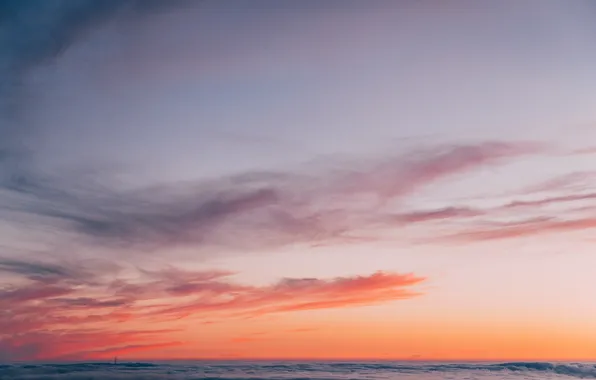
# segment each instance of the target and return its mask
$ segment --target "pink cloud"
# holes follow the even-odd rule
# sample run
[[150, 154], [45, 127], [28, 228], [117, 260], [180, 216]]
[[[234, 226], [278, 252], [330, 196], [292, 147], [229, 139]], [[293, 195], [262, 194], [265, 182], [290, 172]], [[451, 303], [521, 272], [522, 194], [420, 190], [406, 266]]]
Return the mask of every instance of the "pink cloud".
[[558, 203], [574, 202], [579, 201], [592, 200], [596, 199], [596, 193], [589, 193], [585, 194], [572, 194], [552, 197], [534, 200], [520, 201], [513, 201], [505, 205], [504, 208], [536, 207], [545, 206]]
[[177, 316], [186, 316], [205, 312], [252, 316], [291, 311], [349, 307], [354, 306], [369, 305], [413, 297], [419, 294], [410, 290], [411, 286], [421, 283], [424, 279], [410, 274], [404, 275], [390, 273], [378, 272], [369, 276], [364, 276], [337, 278], [332, 280], [310, 279], [285, 279], [270, 287], [248, 287], [235, 289], [233, 295], [227, 292], [216, 293], [212, 292], [197, 293], [194, 301], [161, 310], [156, 310], [157, 314], [169, 314]]
[[528, 142], [524, 143], [487, 142], [476, 145], [468, 145], [437, 147], [431, 150], [420, 151], [401, 157], [381, 161], [368, 168], [364, 168], [356, 172], [346, 174], [344, 178], [339, 179], [338, 183], [349, 193], [355, 193], [370, 192], [376, 194], [383, 200], [405, 195], [419, 188], [452, 175], [491, 165], [502, 163], [508, 159], [547, 151], [546, 147], [541, 144]]
[[393, 222], [406, 224], [438, 221], [469, 218], [481, 216], [486, 214], [487, 211], [465, 207], [446, 207], [442, 209], [413, 211], [408, 213], [399, 214], [389, 217]]
[[257, 317], [266, 314], [370, 305], [394, 301], [419, 295], [412, 287], [423, 282], [424, 278], [413, 275], [379, 272], [366, 276], [340, 277], [326, 280], [313, 278], [299, 279], [286, 278], [270, 286], [255, 286], [239, 284], [231, 280], [232, 273], [225, 271], [191, 271], [169, 268], [162, 271], [139, 271], [137, 278], [113, 279], [101, 271], [95, 274], [88, 268], [81, 268], [88, 277], [72, 281], [72, 271], [51, 269], [60, 265], [22, 262], [18, 267], [18, 273], [14, 273], [16, 260], [1, 269], [20, 276], [22, 285], [0, 288], [0, 357], [9, 360], [44, 360], [103, 358], [111, 355], [166, 348], [184, 343], [166, 338], [174, 331], [154, 328], [159, 325], [183, 318], [190, 318], [196, 321], [244, 317]]
[[506, 224], [502, 226], [483, 228], [470, 228], [463, 232], [457, 232], [453, 234], [445, 236], [438, 240], [442, 240], [468, 242], [518, 238], [548, 234], [586, 230], [596, 228], [596, 219], [592, 218], [588, 218], [568, 220], [562, 220], [554, 218], [540, 218], [524, 222]]

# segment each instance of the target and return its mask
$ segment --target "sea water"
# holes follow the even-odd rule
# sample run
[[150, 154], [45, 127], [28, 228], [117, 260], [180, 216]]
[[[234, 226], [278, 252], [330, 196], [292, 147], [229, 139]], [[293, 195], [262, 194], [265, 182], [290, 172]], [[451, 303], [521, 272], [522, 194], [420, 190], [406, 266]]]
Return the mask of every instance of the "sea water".
[[21, 380], [49, 380], [53, 379], [80, 380], [120, 380], [167, 379], [180, 380], [201, 379], [205, 380], [226, 379], [232, 380], [251, 379], [307, 380], [375, 380], [408, 379], [430, 380], [447, 379], [459, 380], [554, 379], [596, 378], [596, 363], [557, 363], [535, 362], [485, 363], [469, 363], [375, 362], [329, 362], [281, 362], [250, 361], [216, 362], [198, 361], [189, 362], [121, 363], [117, 364], [99, 363], [21, 364], [0, 364], [0, 379]]

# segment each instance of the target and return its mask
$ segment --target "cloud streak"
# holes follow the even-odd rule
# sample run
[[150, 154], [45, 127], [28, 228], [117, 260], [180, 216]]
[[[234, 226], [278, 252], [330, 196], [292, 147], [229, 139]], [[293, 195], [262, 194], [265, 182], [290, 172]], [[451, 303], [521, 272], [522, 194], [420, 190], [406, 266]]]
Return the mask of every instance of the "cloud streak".
[[558, 233], [582, 231], [596, 228], [596, 218], [581, 218], [566, 220], [558, 219], [560, 218], [549, 217], [514, 223], [506, 223], [501, 226], [487, 227], [480, 227], [470, 228], [462, 232], [458, 232], [439, 238], [440, 241], [464, 242], [477, 242], [528, 237]]
[[215, 317], [221, 319], [232, 318], [259, 317], [267, 314], [372, 305], [410, 298], [420, 294], [411, 288], [423, 282], [424, 278], [415, 275], [379, 272], [369, 275], [328, 279], [306, 278], [287, 278], [268, 286], [255, 286], [239, 284], [231, 280], [232, 273], [224, 271], [187, 271], [173, 268], [157, 271], [140, 270], [123, 277], [121, 269], [92, 270], [81, 264], [79, 275], [73, 275], [73, 270], [58, 263], [44, 263], [11, 261], [2, 263], [1, 270], [17, 277], [0, 287], [0, 360], [44, 360], [106, 358], [116, 354], [159, 349], [184, 343], [167, 337], [177, 329], [159, 329], [161, 324], [185, 318], [193, 322]]
[[545, 198], [534, 200], [525, 200], [513, 201], [503, 207], [508, 208], [538, 207], [548, 206], [563, 203], [568, 203], [580, 201], [585, 201], [592, 200], [596, 199], [596, 193], [585, 193], [583, 194], [572, 194]]
[[431, 221], [436, 219], [461, 222], [459, 226], [454, 226], [454, 232], [441, 236], [436, 241], [441, 242], [449, 241], [458, 243], [477, 242], [522, 238], [561, 233], [579, 232], [596, 228], [596, 221], [593, 217], [595, 194], [588, 192], [581, 192], [534, 199], [514, 200], [499, 206], [483, 209], [465, 208], [448, 208], [425, 212], [418, 212], [393, 218], [397, 221], [405, 219]]
[[[31, 224], [49, 224], [67, 233], [74, 233], [93, 240], [94, 244], [149, 249], [167, 246], [188, 245], [250, 250], [279, 246], [295, 242], [318, 243], [357, 237], [360, 228], [383, 221], [385, 214], [392, 214], [389, 203], [431, 184], [468, 171], [502, 163], [514, 158], [539, 152], [541, 148], [533, 144], [492, 142], [475, 145], [446, 146], [404, 155], [345, 163], [332, 169], [314, 170], [304, 172], [250, 173], [208, 181], [126, 192], [111, 189], [106, 183], [95, 186], [73, 182], [72, 178], [48, 178], [32, 173], [23, 177], [10, 177], [3, 186], [7, 201], [4, 210], [26, 217]], [[438, 213], [403, 216], [403, 221], [416, 222], [442, 216]], [[232, 235], [236, 237], [232, 242], [228, 237]]]

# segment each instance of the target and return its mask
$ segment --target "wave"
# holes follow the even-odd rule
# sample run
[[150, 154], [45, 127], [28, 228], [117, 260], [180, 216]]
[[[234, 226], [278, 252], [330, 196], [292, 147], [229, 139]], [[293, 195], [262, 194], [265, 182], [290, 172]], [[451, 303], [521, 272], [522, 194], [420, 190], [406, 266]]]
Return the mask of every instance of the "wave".
[[517, 362], [493, 363], [421, 363], [389, 362], [245, 362], [199, 362], [158, 364], [154, 363], [128, 363], [124, 362], [118, 364], [100, 363], [24, 364], [0, 364], [0, 379], [40, 379], [70, 379], [74, 380], [83, 379], [127, 380], [146, 379], [239, 380], [265, 379], [270, 380], [294, 380], [381, 379], [385, 379], [392, 374], [410, 375], [416, 379], [415, 375], [449, 373], [450, 377], [471, 377], [482, 378], [482, 374], [502, 372], [499, 378], [507, 379], [539, 373], [578, 378], [596, 378], [596, 364], [583, 363]]
[[596, 378], [596, 365], [592, 364], [579, 363], [563, 364], [559, 364], [540, 362], [514, 362], [510, 363], [506, 363], [495, 365], [497, 367], [503, 368], [512, 371], [519, 371], [524, 370], [528, 371], [549, 372], [564, 375], [583, 378], [587, 377]]
[[331, 366], [348, 368], [353, 370], [357, 369], [364, 370], [379, 370], [401, 372], [442, 372], [465, 371], [492, 371], [527, 372], [545, 372], [582, 378], [596, 378], [596, 365], [585, 363], [561, 363], [539, 362], [505, 362], [507, 363], [487, 364], [463, 364], [459, 363], [453, 364], [436, 364], [416, 365], [388, 364], [338, 363], [331, 364]]
[[467, 363], [439, 364], [414, 364], [370, 363], [336, 363], [328, 364], [332, 367], [338, 367], [353, 370], [377, 370], [401, 372], [441, 372], [466, 371], [486, 371], [535, 372], [548, 372], [556, 374], [584, 378], [596, 378], [596, 365], [585, 363], [561, 363], [539, 362], [507, 362], [503, 363], [491, 363], [487, 364]]

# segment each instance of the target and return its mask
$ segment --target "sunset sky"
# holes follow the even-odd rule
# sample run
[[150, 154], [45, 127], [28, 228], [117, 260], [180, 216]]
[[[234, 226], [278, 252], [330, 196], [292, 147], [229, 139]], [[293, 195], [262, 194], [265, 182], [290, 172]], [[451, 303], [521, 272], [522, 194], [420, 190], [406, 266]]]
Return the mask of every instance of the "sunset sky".
[[596, 48], [596, 3], [590, 0], [418, 1], [285, 0], [277, 1], [8, 0], [0, 2], [0, 361], [47, 360], [240, 358], [481, 360], [518, 359], [596, 360]]

